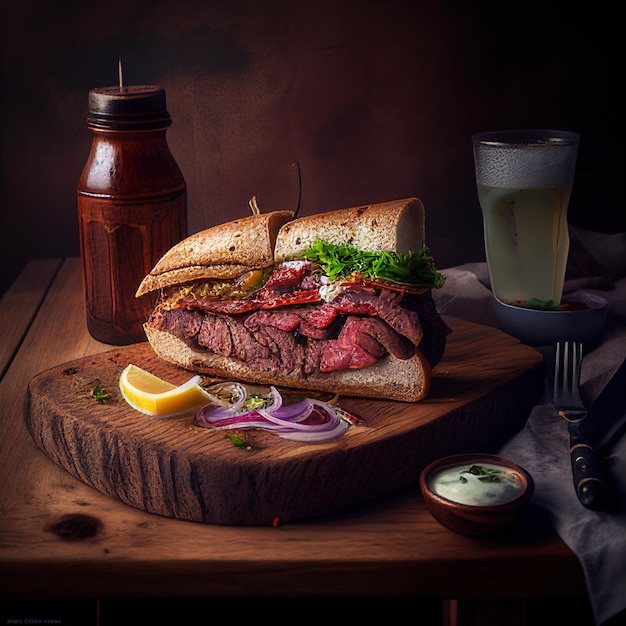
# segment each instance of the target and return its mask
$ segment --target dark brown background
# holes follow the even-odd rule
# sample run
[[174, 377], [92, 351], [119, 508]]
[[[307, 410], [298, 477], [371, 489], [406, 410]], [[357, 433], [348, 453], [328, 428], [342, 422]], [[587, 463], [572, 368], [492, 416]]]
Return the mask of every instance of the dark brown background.
[[482, 222], [474, 186], [470, 136], [474, 132], [512, 127], [545, 127], [580, 131], [582, 140], [569, 220], [576, 225], [605, 232], [626, 231], [623, 202], [618, 196], [622, 157], [623, 122], [617, 2], [540, 2], [364, 0], [195, 0], [109, 0], [105, 2], [25, 0], [2, 3], [2, 166], [0, 240], [1, 294], [30, 257], [79, 255], [75, 188], [92, 141], [84, 120], [89, 88], [117, 84], [117, 57], [123, 57], [125, 84], [157, 83], [165, 86], [174, 123], [167, 138], [188, 183], [189, 233], [248, 213], [247, 201], [256, 194], [262, 211], [296, 207], [297, 179], [292, 163], [301, 161], [303, 187], [302, 214], [415, 195], [424, 201], [427, 212], [427, 242], [440, 268], [483, 259]]

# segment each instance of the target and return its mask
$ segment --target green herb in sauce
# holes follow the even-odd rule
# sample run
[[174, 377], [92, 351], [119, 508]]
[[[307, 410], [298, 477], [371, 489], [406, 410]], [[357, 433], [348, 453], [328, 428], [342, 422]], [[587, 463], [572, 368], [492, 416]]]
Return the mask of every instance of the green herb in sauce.
[[481, 482], [499, 482], [504, 471], [496, 468], [486, 468], [480, 465], [473, 465], [467, 470], [460, 472], [460, 480], [463, 482], [467, 482], [467, 478], [462, 475], [468, 473], [478, 477]]

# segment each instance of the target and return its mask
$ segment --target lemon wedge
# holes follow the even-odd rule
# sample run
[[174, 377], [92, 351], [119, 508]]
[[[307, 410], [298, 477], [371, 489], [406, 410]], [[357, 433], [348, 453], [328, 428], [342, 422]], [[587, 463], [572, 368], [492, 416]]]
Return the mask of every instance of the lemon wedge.
[[200, 386], [201, 376], [195, 376], [180, 386], [175, 385], [163, 380], [147, 371], [130, 363], [123, 371], [120, 377], [119, 385], [122, 396], [129, 405], [141, 413], [154, 416], [171, 416], [183, 414], [208, 403], [214, 398]]

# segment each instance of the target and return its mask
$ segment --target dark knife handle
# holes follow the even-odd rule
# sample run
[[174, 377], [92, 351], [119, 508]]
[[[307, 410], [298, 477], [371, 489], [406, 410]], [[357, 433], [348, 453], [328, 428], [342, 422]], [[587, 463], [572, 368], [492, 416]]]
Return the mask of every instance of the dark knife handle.
[[599, 463], [593, 448], [580, 433], [576, 424], [569, 423], [571, 465], [575, 489], [579, 500], [588, 509], [599, 511], [609, 511], [611, 503], [610, 494]]

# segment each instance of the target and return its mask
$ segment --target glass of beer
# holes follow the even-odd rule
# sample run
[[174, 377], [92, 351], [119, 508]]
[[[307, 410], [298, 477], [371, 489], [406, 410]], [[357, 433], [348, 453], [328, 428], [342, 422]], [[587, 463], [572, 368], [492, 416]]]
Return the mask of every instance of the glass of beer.
[[472, 136], [477, 188], [483, 219], [485, 250], [492, 290], [495, 297], [503, 303], [522, 307], [547, 310], [558, 309], [562, 296], [569, 246], [567, 211], [573, 183], [579, 140], [578, 133], [566, 131], [538, 130], [512, 130], [480, 133]]

